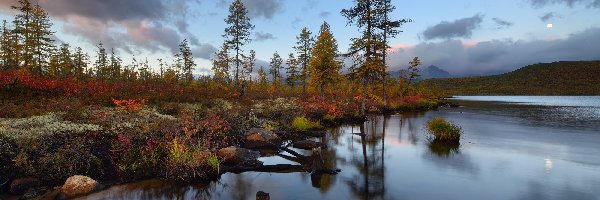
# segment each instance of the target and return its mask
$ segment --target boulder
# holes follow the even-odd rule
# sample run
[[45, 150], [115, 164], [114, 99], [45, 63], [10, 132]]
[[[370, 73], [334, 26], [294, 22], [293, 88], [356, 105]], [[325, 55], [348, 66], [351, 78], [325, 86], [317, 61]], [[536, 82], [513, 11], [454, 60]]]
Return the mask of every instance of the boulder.
[[77, 175], [75, 176], [69, 177], [61, 188], [57, 199], [71, 199], [89, 194], [96, 192], [104, 188], [104, 186], [96, 181], [89, 177]]
[[40, 185], [38, 180], [34, 178], [20, 178], [12, 181], [10, 185], [10, 189], [9, 190], [11, 194], [19, 195], [23, 195], [24, 194], [29, 190], [34, 188]]
[[313, 137], [324, 137], [327, 133], [327, 131], [323, 130], [312, 130], [314, 131], [309, 131], [305, 133], [305, 135]]
[[249, 162], [255, 162], [260, 157], [260, 153], [258, 151], [254, 151], [249, 149], [235, 147], [231, 147], [223, 148], [218, 150], [217, 155], [222, 159], [225, 164], [241, 164]]
[[326, 145], [320, 142], [317, 142], [309, 140], [303, 140], [301, 141], [293, 142], [293, 147], [295, 148], [307, 150], [311, 150], [315, 148], [326, 148]]
[[276, 148], [280, 146], [282, 142], [281, 138], [277, 135], [268, 130], [255, 128], [256, 129], [251, 129], [245, 136], [245, 146], [246, 148], [255, 149]]
[[266, 193], [262, 191], [260, 191], [256, 193], [256, 200], [270, 200], [270, 196], [269, 193]]

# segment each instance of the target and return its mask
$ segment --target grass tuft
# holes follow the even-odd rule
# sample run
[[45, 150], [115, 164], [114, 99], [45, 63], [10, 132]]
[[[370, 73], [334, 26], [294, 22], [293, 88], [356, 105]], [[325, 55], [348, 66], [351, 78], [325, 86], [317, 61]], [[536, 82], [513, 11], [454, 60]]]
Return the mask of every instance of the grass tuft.
[[441, 117], [437, 117], [427, 122], [427, 131], [435, 137], [435, 141], [446, 143], [458, 143], [463, 132], [461, 127], [455, 125]]

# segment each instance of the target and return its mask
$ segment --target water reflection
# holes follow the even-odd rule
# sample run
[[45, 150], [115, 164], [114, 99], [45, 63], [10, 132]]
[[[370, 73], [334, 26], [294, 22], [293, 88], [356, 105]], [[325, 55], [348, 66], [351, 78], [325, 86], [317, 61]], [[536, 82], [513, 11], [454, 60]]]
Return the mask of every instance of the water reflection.
[[[315, 176], [305, 172], [275, 173], [249, 172], [238, 174], [224, 174], [219, 182], [202, 185], [180, 185], [154, 181], [114, 187], [101, 193], [92, 195], [91, 199], [254, 199], [257, 191], [264, 191], [271, 194], [271, 199], [593, 199], [600, 196], [600, 165], [600, 149], [597, 145], [600, 141], [600, 137], [595, 130], [600, 126], [594, 119], [583, 120], [575, 126], [563, 126], [562, 117], [543, 116], [557, 108], [545, 108], [527, 105], [501, 106], [488, 103], [472, 102], [465, 107], [454, 109], [441, 109], [437, 112], [417, 113], [373, 117], [363, 124], [343, 126], [329, 131], [327, 137], [313, 139], [327, 144], [328, 148], [322, 149], [321, 154], [325, 168], [343, 170], [337, 175], [324, 174]], [[425, 131], [425, 123], [436, 116], [443, 116], [462, 126], [465, 134], [460, 144], [444, 144], [429, 140]], [[282, 152], [262, 160], [269, 164], [289, 163], [297, 164], [294, 160], [281, 157], [288, 154]], [[292, 149], [302, 154], [310, 155], [311, 151]]]
[[434, 154], [440, 157], [448, 157], [454, 154], [458, 154], [459, 152], [460, 143], [446, 143], [434, 140], [430, 142], [428, 146], [430, 151]]

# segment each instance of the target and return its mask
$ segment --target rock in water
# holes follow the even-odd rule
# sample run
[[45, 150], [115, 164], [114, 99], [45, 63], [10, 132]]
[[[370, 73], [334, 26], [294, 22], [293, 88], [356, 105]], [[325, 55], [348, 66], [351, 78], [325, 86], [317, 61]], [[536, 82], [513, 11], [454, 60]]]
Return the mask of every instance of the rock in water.
[[295, 148], [307, 150], [311, 150], [315, 148], [326, 148], [326, 145], [322, 143], [308, 140], [303, 140], [301, 141], [293, 142], [293, 147]]
[[260, 191], [256, 193], [256, 200], [270, 200], [270, 196], [269, 193], [266, 193], [262, 191]]
[[233, 147], [234, 146], [230, 147], [229, 147], [218, 150], [217, 155], [221, 158], [222, 158], [225, 164], [243, 164], [249, 162], [255, 162], [260, 157], [260, 153], [249, 149]]
[[260, 149], [277, 148], [282, 142], [281, 138], [277, 135], [268, 130], [255, 128], [256, 129], [252, 129], [246, 134], [245, 139], [245, 146], [246, 148], [255, 149]]
[[89, 177], [77, 175], [68, 178], [63, 186], [61, 187], [59, 195], [58, 194], [57, 199], [70, 199], [86, 195], [100, 190], [104, 188], [104, 186], [96, 181]]

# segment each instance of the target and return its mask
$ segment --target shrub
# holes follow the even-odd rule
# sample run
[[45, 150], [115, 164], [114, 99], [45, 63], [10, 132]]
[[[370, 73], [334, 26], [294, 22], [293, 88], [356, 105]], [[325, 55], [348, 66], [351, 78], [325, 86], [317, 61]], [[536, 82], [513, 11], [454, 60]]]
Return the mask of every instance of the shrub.
[[306, 131], [320, 127], [320, 124], [317, 122], [312, 122], [307, 119], [308, 118], [302, 117], [295, 117], [292, 123], [292, 127], [294, 130], [301, 131]]
[[437, 117], [427, 122], [427, 131], [435, 137], [435, 141], [449, 143], [458, 143], [460, 139], [462, 133], [462, 129], [459, 126], [455, 125], [441, 117]]
[[213, 154], [214, 155], [211, 155], [206, 158], [206, 162], [209, 167], [213, 170], [218, 172], [219, 174], [220, 170], [220, 163], [217, 156]]

